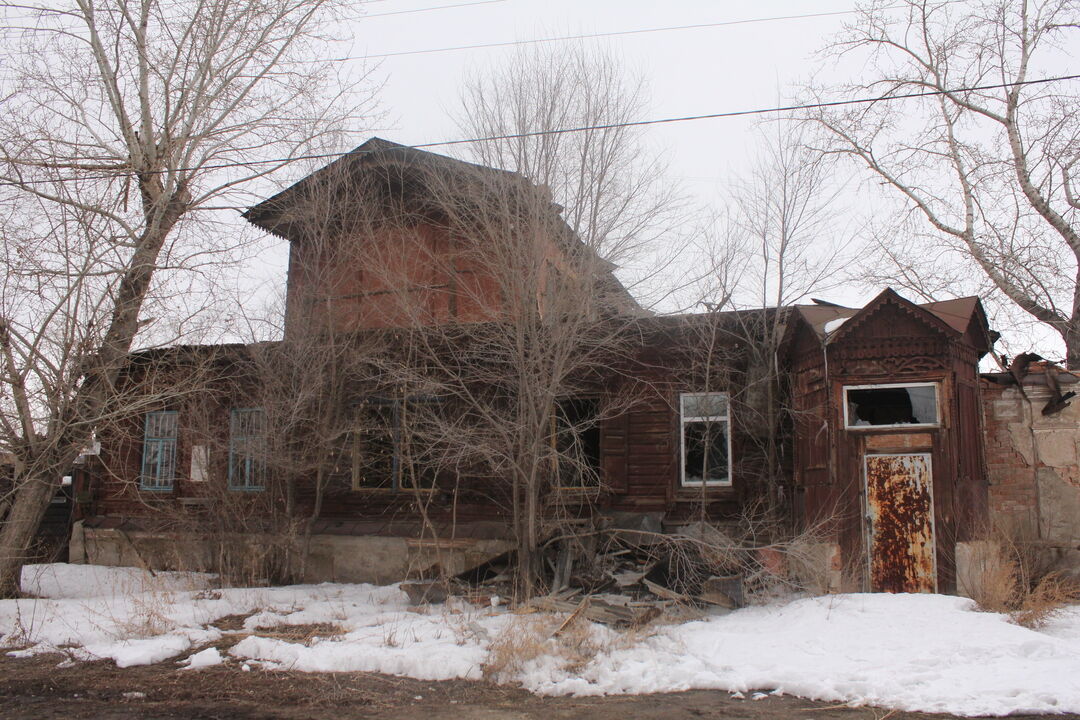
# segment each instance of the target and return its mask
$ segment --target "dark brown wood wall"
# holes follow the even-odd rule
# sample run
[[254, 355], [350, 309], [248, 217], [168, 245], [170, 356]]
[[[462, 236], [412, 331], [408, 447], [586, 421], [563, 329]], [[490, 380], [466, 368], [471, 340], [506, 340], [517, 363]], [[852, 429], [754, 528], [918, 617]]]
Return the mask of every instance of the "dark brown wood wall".
[[[795, 467], [800, 519], [803, 526], [830, 515], [836, 519], [835, 533], [853, 576], [857, 577], [866, 552], [863, 485], [863, 459], [866, 453], [930, 452], [932, 465], [934, 514], [939, 588], [944, 591], [955, 587], [955, 542], [970, 539], [986, 516], [985, 487], [977, 385], [977, 354], [969, 336], [959, 337], [938, 330], [897, 306], [887, 304], [862, 324], [825, 349], [807, 329], [796, 342], [794, 405], [798, 411]], [[939, 382], [941, 422], [938, 428], [845, 429], [842, 391], [845, 385], [908, 383]], [[833, 431], [819, 432], [813, 426], [825, 422]]]

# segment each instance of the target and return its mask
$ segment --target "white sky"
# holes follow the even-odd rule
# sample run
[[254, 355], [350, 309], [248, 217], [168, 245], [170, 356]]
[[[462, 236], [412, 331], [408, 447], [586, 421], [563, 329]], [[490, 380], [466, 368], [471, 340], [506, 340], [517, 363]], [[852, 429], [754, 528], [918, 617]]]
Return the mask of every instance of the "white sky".
[[[815, 55], [854, 15], [855, 0], [762, 0], [739, 3], [714, 0], [684, 0], [662, 3], [638, 0], [374, 0], [366, 5], [367, 16], [354, 23], [352, 45], [342, 47], [344, 72], [359, 73], [374, 65], [372, 78], [383, 85], [377, 97], [385, 118], [353, 142], [354, 147], [373, 134], [406, 145], [457, 139], [453, 118], [465, 74], [495, 66], [514, 52], [513, 46], [433, 52], [417, 52], [452, 47], [596, 33], [607, 33], [700, 24], [734, 24], [609, 36], [585, 41], [608, 48], [625, 63], [628, 71], [645, 77], [652, 95], [649, 119], [766, 108], [784, 103], [815, 71], [823, 78]], [[645, 137], [669, 157], [671, 181], [681, 183], [701, 205], [716, 208], [725, 202], [725, 188], [745, 169], [763, 142], [754, 127], [763, 115], [676, 123], [647, 127]], [[280, 243], [260, 256], [251, 273], [284, 285], [286, 248]], [[847, 304], [861, 304], [877, 293], [868, 289], [854, 287], [826, 293], [826, 297]], [[847, 202], [856, 205], [870, 203], [872, 195], [853, 184]], [[282, 188], [302, 175], [298, 168], [280, 173], [273, 180], [275, 188]], [[859, 74], [860, 68], [840, 67], [841, 75]], [[463, 154], [465, 148], [448, 148], [447, 154]]]
[[[352, 45], [342, 47], [343, 69], [358, 75], [367, 67], [381, 87], [378, 97], [384, 118], [352, 143], [356, 146], [372, 134], [407, 145], [458, 139], [453, 118], [466, 74], [496, 66], [514, 52], [514, 46], [435, 52], [415, 52], [469, 45], [518, 42], [531, 39], [721, 23], [735, 24], [610, 36], [584, 40], [608, 49], [624, 62], [628, 73], [644, 77], [653, 100], [644, 120], [772, 107], [782, 102], [796, 84], [808, 80], [815, 62], [812, 55], [853, 16], [854, 0], [760, 0], [751, 4], [698, 0], [661, 3], [638, 0], [548, 0], [374, 0], [367, 4], [367, 16], [354, 23]], [[754, 129], [761, 115], [665, 124], [645, 128], [645, 139], [668, 157], [671, 181], [680, 183], [701, 206], [714, 207], [723, 204], [725, 187], [748, 163], [762, 142]], [[261, 258], [283, 274], [284, 246]], [[277, 174], [274, 187], [283, 187], [303, 175], [299, 168]], [[841, 300], [858, 303], [870, 296], [848, 293]], [[461, 155], [467, 150], [457, 147], [431, 150]], [[795, 18], [809, 13], [825, 16]]]

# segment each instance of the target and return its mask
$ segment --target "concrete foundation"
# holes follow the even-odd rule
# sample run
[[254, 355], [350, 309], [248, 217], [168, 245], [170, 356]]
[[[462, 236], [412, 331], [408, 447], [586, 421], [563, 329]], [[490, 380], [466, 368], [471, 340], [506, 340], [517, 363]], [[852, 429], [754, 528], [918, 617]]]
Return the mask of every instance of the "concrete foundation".
[[222, 566], [260, 568], [270, 560], [287, 563], [293, 577], [304, 582], [363, 582], [381, 584], [437, 574], [440, 568], [451, 575], [466, 571], [511, 549], [510, 541], [489, 539], [421, 540], [413, 538], [375, 536], [313, 535], [305, 563], [298, 539], [290, 543], [269, 536], [245, 535], [215, 541], [189, 534], [85, 528], [80, 523], [72, 535], [72, 556], [79, 562], [110, 566], [129, 566], [163, 569], [220, 571]]

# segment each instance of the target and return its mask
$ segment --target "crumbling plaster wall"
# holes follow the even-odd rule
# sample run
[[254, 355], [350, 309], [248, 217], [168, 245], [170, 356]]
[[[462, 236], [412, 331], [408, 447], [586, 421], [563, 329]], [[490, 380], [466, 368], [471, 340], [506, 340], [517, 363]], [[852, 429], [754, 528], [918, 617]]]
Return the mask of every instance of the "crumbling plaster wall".
[[[317, 534], [312, 536], [305, 576], [306, 582], [362, 582], [384, 584], [434, 573], [437, 566], [450, 575], [463, 572], [511, 549], [511, 542], [494, 539], [422, 539], [394, 536], [358, 536]], [[139, 566], [157, 569], [216, 571], [212, 542], [190, 534], [137, 531], [124, 532], [113, 529], [85, 528], [80, 521], [73, 530], [71, 542], [71, 562], [111, 566]], [[260, 548], [271, 547], [273, 539], [252, 534], [233, 537], [238, 557], [257, 556]]]
[[983, 381], [983, 405], [991, 520], [995, 526], [1037, 541], [1056, 550], [1067, 564], [1080, 568], [1080, 400], [1049, 418], [1040, 414], [1051, 394], [1038, 375], [1030, 379], [1038, 384], [1025, 384], [1023, 395], [1017, 387], [1006, 387]]

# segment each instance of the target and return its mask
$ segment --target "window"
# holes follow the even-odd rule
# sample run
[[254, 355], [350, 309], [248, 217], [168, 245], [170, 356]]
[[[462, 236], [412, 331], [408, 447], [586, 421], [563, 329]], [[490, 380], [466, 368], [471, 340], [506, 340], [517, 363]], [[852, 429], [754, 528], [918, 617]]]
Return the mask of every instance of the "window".
[[174, 483], [176, 464], [177, 411], [159, 411], [147, 413], [145, 419], [140, 488], [145, 490], [162, 491], [172, 491]]
[[210, 449], [208, 445], [193, 445], [191, 452], [190, 477], [191, 482], [206, 482], [208, 478], [209, 468], [209, 451]]
[[690, 393], [680, 395], [681, 485], [686, 486], [715, 486], [731, 484], [731, 458], [728, 397], [726, 393]]
[[265, 461], [266, 455], [265, 414], [263, 409], [232, 409], [230, 421], [230, 441], [228, 484], [230, 490], [261, 491], [265, 486]]
[[600, 483], [600, 449], [599, 406], [596, 398], [567, 398], [557, 404], [553, 420], [553, 443], [557, 456], [557, 471], [556, 486], [567, 488], [598, 488]]
[[937, 426], [939, 422], [937, 383], [912, 383], [908, 384], [893, 384], [850, 386], [844, 386], [845, 423], [847, 427], [870, 427]]
[[333, 475], [339, 477], [349, 474], [353, 490], [383, 490], [390, 491], [413, 490], [415, 482], [421, 489], [432, 489], [435, 483], [438, 448], [424, 439], [422, 431], [432, 412], [437, 412], [439, 402], [428, 398], [369, 398], [356, 409], [356, 428], [349, 433], [341, 452], [336, 460]]

